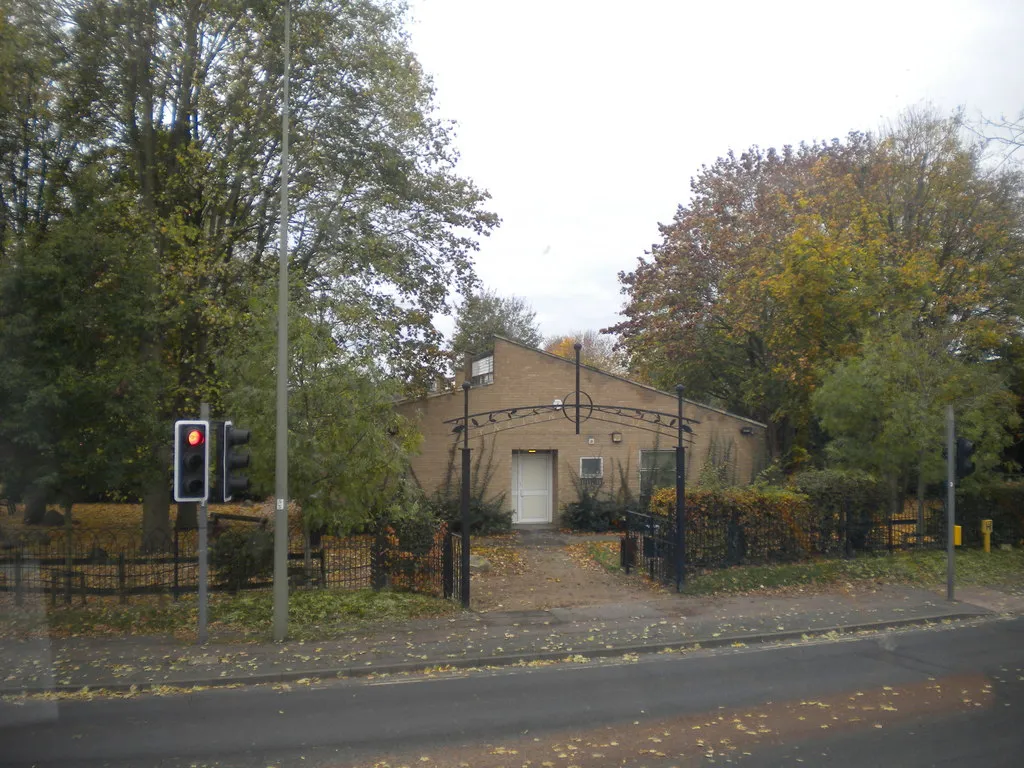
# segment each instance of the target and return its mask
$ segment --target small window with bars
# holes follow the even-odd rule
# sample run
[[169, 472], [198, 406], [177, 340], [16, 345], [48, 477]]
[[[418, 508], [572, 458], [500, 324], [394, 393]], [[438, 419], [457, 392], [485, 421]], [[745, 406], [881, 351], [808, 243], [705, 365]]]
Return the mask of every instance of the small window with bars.
[[494, 378], [494, 359], [492, 354], [487, 356], [473, 361], [471, 368], [471, 384], [474, 386], [493, 384]]
[[599, 479], [603, 478], [603, 457], [584, 457], [580, 459], [580, 479]]

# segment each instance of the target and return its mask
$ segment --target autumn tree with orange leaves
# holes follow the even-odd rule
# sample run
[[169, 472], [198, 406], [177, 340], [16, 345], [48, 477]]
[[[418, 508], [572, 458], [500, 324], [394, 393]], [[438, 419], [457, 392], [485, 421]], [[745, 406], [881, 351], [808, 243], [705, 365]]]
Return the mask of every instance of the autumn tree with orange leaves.
[[633, 373], [660, 387], [682, 382], [690, 395], [768, 423], [772, 454], [795, 468], [820, 450], [823, 437], [811, 407], [811, 396], [836, 364], [859, 353], [865, 334], [895, 326], [943, 330], [951, 354], [1005, 375], [1011, 357], [1009, 349], [1021, 329], [1021, 283], [1024, 223], [1021, 176], [1013, 169], [987, 167], [982, 147], [966, 139], [959, 116], [944, 118], [928, 112], [908, 113], [880, 137], [856, 132], [833, 142], [728, 154], [702, 169], [691, 182], [691, 199], [662, 230], [662, 241], [630, 271], [619, 274], [627, 302], [624, 321], [608, 330], [619, 334]]

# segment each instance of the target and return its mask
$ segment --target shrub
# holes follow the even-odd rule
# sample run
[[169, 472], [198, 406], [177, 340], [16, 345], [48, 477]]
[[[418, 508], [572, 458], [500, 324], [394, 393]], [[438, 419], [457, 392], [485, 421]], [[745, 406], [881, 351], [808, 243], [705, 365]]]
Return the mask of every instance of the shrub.
[[808, 497], [817, 515], [818, 536], [821, 550], [826, 552], [825, 542], [827, 537], [835, 542], [835, 546], [848, 554], [855, 550], [870, 549], [870, 532], [876, 520], [880, 519], [886, 504], [885, 488], [872, 476], [862, 472], [834, 470], [811, 470], [796, 475], [791, 482], [792, 488]]
[[[562, 524], [573, 530], [587, 532], [605, 532], [611, 529], [620, 527], [628, 510], [634, 508], [634, 498], [628, 483], [629, 463], [613, 462], [613, 466], [607, 477], [595, 478], [580, 478], [571, 465], [567, 469], [577, 495], [577, 501], [565, 505], [562, 514]], [[618, 486], [616, 486], [616, 474], [618, 478]]]
[[581, 490], [578, 501], [567, 504], [563, 513], [563, 523], [573, 530], [589, 532], [605, 532], [612, 528], [618, 527], [626, 512], [621, 505], [610, 499], [601, 499], [597, 495]]
[[[819, 551], [812, 535], [814, 514], [807, 497], [790, 491], [749, 487], [725, 490], [694, 490], [686, 496], [686, 521], [687, 555], [692, 565], [714, 566], [803, 559]], [[657, 490], [652, 496], [650, 506], [651, 514], [671, 519], [675, 516], [675, 488]]]
[[219, 579], [230, 591], [235, 592], [242, 588], [253, 578], [269, 575], [273, 569], [273, 533], [262, 529], [248, 531], [231, 527], [218, 535], [210, 549], [210, 562]]
[[[469, 507], [470, 532], [474, 534], [487, 535], [505, 533], [511, 530], [513, 512], [505, 507], [505, 497], [503, 494], [488, 500], [476, 495], [471, 495]], [[437, 494], [430, 502], [430, 506], [437, 518], [448, 523], [453, 531], [461, 531], [461, 509], [459, 496], [453, 495]]]
[[389, 525], [394, 532], [397, 542], [397, 546], [400, 550], [420, 556], [425, 555], [430, 552], [434, 544], [440, 522], [432, 516], [421, 516], [402, 519], [393, 522]]

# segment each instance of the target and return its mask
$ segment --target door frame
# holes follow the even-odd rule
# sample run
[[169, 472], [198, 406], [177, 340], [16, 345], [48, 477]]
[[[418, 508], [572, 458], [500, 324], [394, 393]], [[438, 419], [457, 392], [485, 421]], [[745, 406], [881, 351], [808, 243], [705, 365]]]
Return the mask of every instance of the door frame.
[[[542, 450], [512, 449], [512, 456], [510, 484], [513, 498], [512, 521], [513, 525], [548, 525], [554, 522], [554, 498], [556, 487], [555, 469], [557, 465], [554, 450]], [[520, 468], [520, 456], [541, 456], [546, 458], [548, 482], [545, 520], [536, 520], [523, 522], [519, 518], [520, 494], [519, 472]]]

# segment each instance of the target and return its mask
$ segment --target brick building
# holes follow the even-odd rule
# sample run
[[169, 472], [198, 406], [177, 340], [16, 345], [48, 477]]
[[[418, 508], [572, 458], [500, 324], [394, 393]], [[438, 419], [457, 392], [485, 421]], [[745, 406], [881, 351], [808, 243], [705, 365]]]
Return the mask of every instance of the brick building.
[[[427, 492], [447, 486], [458, 492], [464, 404], [463, 381], [471, 380], [469, 446], [473, 452], [474, 482], [487, 499], [503, 495], [517, 525], [556, 523], [564, 506], [577, 499], [579, 485], [621, 498], [630, 494], [634, 499], [659, 486], [674, 486], [677, 396], [586, 366], [580, 366], [580, 432], [577, 436], [575, 420], [576, 363], [496, 336], [493, 352], [470, 361], [456, 379], [456, 389], [398, 403], [398, 411], [418, 424], [424, 438], [420, 454], [412, 459], [412, 472]], [[683, 419], [691, 431], [685, 435], [687, 483], [695, 482], [706, 465], [714, 466], [731, 483], [746, 484], [766, 465], [766, 425], [684, 399]]]

